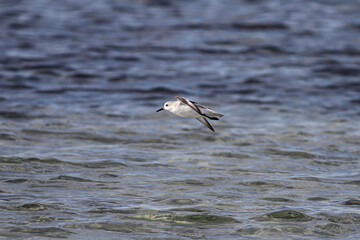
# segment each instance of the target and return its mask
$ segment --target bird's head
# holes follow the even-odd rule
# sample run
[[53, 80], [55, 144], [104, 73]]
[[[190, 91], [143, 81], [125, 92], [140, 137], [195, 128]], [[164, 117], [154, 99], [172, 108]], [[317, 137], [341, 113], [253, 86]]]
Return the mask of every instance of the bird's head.
[[171, 106], [171, 103], [173, 102], [168, 101], [170, 102], [166, 102], [163, 107], [157, 110], [156, 112], [158, 112], [164, 110], [168, 110], [168, 112]]

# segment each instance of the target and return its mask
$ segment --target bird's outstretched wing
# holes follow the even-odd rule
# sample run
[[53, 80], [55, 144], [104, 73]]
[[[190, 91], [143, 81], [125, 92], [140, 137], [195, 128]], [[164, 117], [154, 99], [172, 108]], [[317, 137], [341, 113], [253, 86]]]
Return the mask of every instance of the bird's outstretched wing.
[[195, 118], [206, 126], [211, 130], [214, 132], [215, 132], [215, 131], [208, 121], [207, 121], [205, 117], [198, 117], [200, 118]]
[[[190, 100], [183, 97], [177, 96], [174, 97], [179, 100], [181, 102], [185, 104], [201, 115], [203, 115], [203, 114], [199, 108], [198, 104], [196, 102], [192, 101], [190, 101]], [[202, 107], [201, 104], [200, 107]]]

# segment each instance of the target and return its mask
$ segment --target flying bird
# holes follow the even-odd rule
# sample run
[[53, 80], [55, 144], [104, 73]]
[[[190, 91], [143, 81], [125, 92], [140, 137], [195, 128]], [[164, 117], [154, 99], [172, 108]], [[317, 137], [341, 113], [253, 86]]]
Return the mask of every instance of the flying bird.
[[195, 118], [214, 132], [215, 132], [214, 128], [211, 125], [207, 120], [206, 118], [210, 119], [211, 120], [219, 120], [223, 115], [214, 111], [209, 108], [199, 104], [186, 98], [178, 96], [174, 97], [178, 100], [176, 101], [169, 101], [164, 104], [164, 107], [161, 108], [156, 111], [157, 112], [164, 110], [166, 110], [172, 113], [181, 117], [194, 118]]

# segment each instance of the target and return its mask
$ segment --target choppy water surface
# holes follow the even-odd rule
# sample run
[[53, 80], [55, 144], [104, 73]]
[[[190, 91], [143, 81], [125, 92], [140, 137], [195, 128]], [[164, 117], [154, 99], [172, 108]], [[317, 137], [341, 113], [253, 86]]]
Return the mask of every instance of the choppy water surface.
[[[65, 1], [33, 0], [29, 1], [2, 1], [0, 12], [0, 218], [0, 237], [12, 239], [68, 238], [73, 239], [225, 239], [273, 238], [282, 239], [324, 239], [332, 236], [341, 239], [357, 239], [360, 233], [360, 174], [359, 170], [360, 142], [359, 120], [360, 112], [360, 29], [358, 1], [287, 1], [283, 0], [261, 1], [230, 0], [214, 1], [199, 0], [193, 1], [144, 0], [134, 1]], [[224, 114], [225, 118], [213, 122], [216, 133], [210, 131], [195, 120], [179, 118], [166, 112], [154, 113], [166, 101], [172, 100], [174, 95], [189, 97]]]

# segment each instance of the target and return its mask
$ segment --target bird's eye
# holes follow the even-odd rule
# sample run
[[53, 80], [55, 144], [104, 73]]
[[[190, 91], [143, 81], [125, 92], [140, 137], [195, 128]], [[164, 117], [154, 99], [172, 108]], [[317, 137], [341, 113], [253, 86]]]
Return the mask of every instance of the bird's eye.
[[168, 107], [168, 104], [164, 105], [167, 107]]

